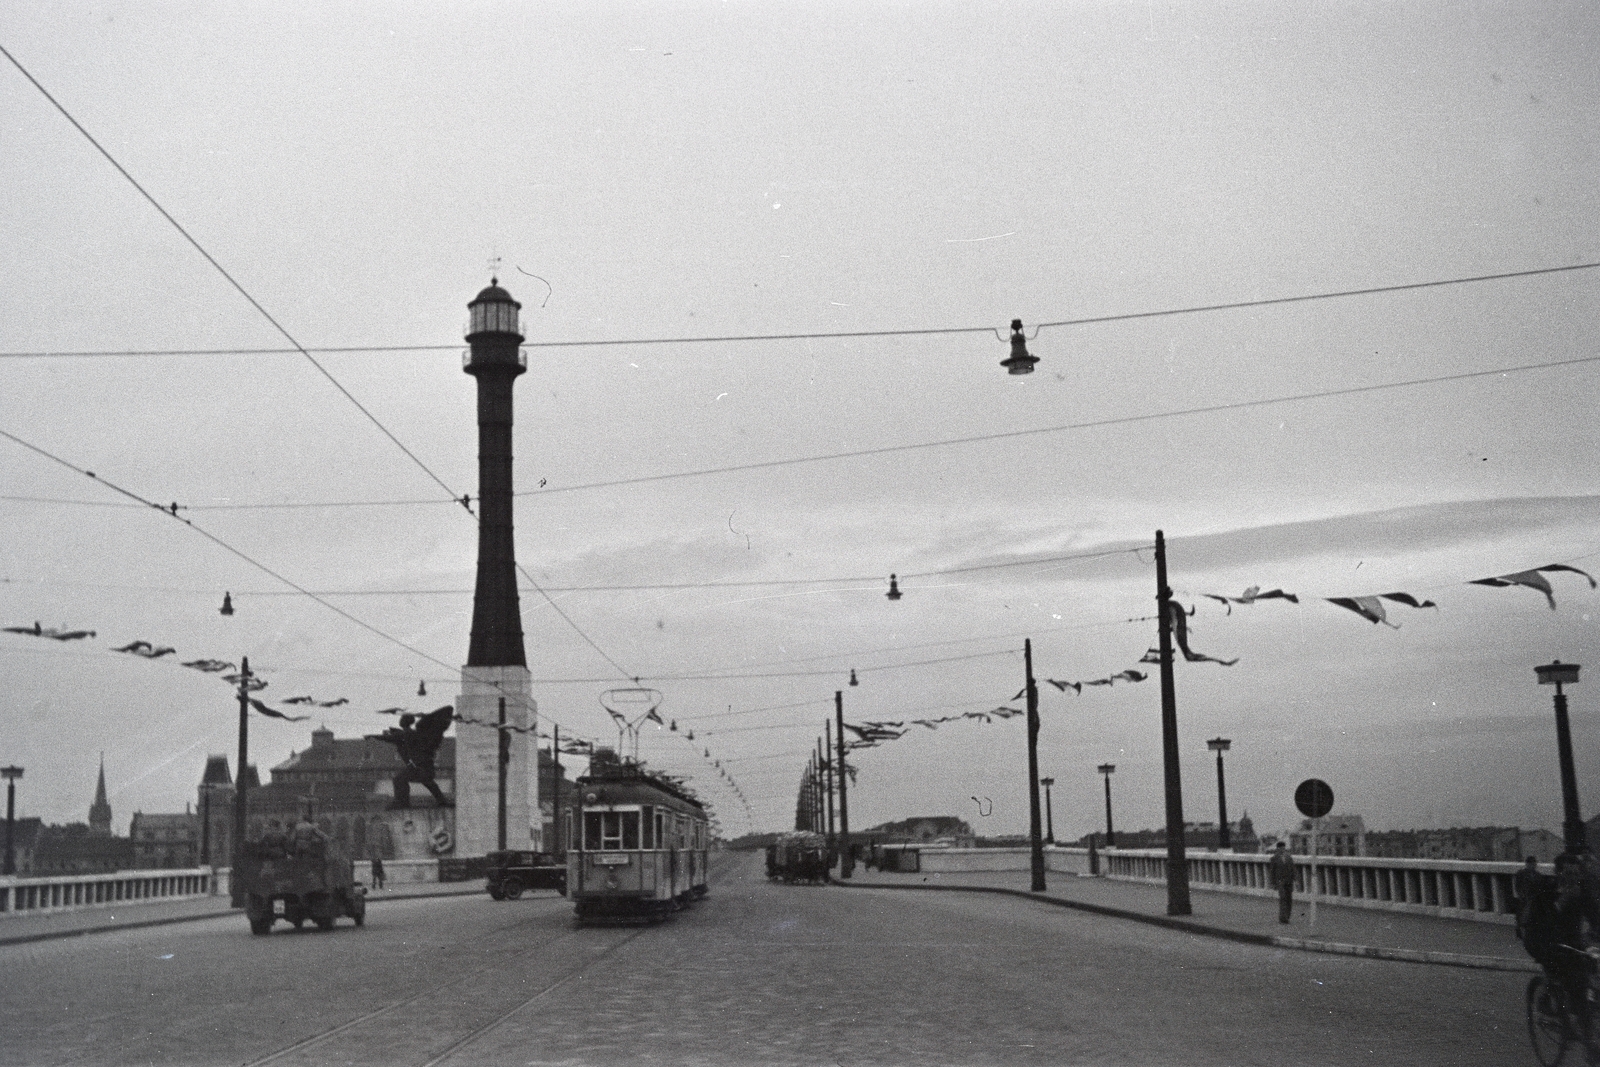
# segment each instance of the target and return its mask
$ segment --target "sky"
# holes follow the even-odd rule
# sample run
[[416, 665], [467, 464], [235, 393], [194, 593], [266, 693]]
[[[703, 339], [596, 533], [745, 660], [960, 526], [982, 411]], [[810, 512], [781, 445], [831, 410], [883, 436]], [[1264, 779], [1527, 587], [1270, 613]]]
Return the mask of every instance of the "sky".
[[[677, 732], [644, 724], [638, 756], [689, 777], [731, 835], [792, 825], [797, 783], [838, 691], [852, 724], [1015, 708], [1031, 639], [1056, 836], [1100, 829], [1105, 761], [1120, 829], [1164, 821], [1157, 680], [1062, 691], [1052, 685], [1134, 670], [1155, 639], [1155, 530], [1196, 651], [1236, 662], [1175, 665], [1185, 818], [1216, 819], [1215, 767], [1206, 739], [1227, 736], [1227, 808], [1272, 832], [1295, 822], [1294, 785], [1316, 776], [1373, 829], [1495, 824], [1560, 829], [1552, 695], [1531, 669], [1550, 660], [1596, 664], [1599, 596], [1579, 573], [1551, 572], [1554, 595], [1468, 583], [1556, 562], [1600, 574], [1600, 431], [1595, 424], [1600, 263], [1600, 15], [1591, 4], [642, 3], [230, 5], [144, 2], [15, 5], [0, 12], [0, 432], [0, 625], [93, 629], [81, 642], [0, 633], [0, 761], [23, 766], [18, 815], [84, 820], [101, 756], [119, 833], [132, 813], [182, 810], [210, 753], [232, 753], [237, 709], [229, 686], [179, 661], [247, 656], [274, 698], [348, 699], [302, 724], [252, 718], [251, 758], [266, 770], [306, 745], [315, 724], [354, 737], [454, 698], [467, 646], [477, 529], [454, 499], [477, 491], [474, 381], [459, 369], [467, 302], [495, 276], [521, 302], [529, 372], [516, 382], [516, 530], [527, 653], [543, 729], [615, 744], [605, 690], [651, 687]], [[1026, 831], [1028, 778], [1023, 720], [947, 722], [853, 754], [852, 826], [949, 813], [992, 835]], [[1591, 682], [1570, 689], [1580, 796], [1599, 802], [1600, 728]], [[1325, 600], [1392, 592], [1436, 602], [1372, 623]], [[1522, 273], [1517, 277], [1207, 311], [1189, 309]], [[1022, 319], [1037, 372], [1005, 374], [1010, 320]], [[137, 639], [178, 650], [153, 662], [113, 651]], [[1227, 605], [1252, 585], [1299, 597]]]

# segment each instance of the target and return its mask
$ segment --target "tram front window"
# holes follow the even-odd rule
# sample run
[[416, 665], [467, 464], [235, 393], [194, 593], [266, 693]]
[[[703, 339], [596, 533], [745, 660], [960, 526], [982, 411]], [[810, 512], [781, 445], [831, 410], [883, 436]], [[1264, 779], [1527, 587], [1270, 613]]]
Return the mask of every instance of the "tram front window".
[[638, 812], [592, 812], [584, 812], [585, 847], [591, 850], [609, 851], [628, 850], [637, 850], [639, 846], [640, 817]]

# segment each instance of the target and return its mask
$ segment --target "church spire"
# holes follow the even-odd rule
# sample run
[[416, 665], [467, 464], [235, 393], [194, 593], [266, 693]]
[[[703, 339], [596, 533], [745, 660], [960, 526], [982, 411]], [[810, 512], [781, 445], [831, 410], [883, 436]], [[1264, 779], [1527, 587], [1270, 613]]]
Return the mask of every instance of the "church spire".
[[112, 812], [107, 797], [104, 773], [104, 758], [101, 752], [98, 781], [95, 798], [90, 808], [88, 820], [91, 830], [98, 833], [111, 834]]

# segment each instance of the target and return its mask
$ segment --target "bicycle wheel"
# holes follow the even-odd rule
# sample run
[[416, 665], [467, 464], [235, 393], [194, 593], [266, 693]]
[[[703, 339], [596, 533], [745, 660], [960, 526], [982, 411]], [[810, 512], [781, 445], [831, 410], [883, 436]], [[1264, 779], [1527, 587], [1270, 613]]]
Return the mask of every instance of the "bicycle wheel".
[[1527, 1023], [1536, 1058], [1543, 1067], [1559, 1067], [1571, 1039], [1571, 1035], [1567, 1020], [1565, 996], [1559, 987], [1549, 982], [1545, 976], [1541, 975], [1531, 979], [1527, 987], [1526, 998]]

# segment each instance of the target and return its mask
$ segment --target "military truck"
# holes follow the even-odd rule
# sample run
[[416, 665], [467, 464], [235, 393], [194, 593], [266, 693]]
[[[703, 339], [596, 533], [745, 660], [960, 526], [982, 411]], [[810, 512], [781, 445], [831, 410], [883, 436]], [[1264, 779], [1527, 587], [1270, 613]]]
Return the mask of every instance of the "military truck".
[[316, 841], [312, 847], [296, 849], [276, 840], [246, 842], [245, 854], [234, 872], [243, 890], [247, 917], [253, 934], [266, 935], [279, 918], [299, 929], [308, 918], [323, 930], [331, 930], [340, 916], [350, 917], [358, 927], [365, 923], [366, 887], [355, 882], [352, 861], [334, 841]]

